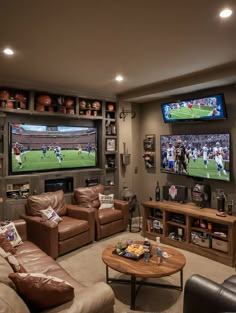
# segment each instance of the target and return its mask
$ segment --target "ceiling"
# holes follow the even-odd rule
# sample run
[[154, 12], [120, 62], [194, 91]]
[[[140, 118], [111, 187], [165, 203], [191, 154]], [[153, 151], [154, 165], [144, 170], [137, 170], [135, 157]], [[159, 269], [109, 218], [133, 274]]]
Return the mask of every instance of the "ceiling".
[[[85, 96], [113, 98], [117, 95], [120, 99], [138, 102], [145, 102], [169, 95], [192, 91], [219, 85], [231, 84], [236, 82], [236, 0], [121, 0], [117, 1], [107, 0], [42, 0], [38, 1], [26, 0], [0, 0], [1, 17], [0, 22], [0, 48], [1, 52], [7, 45], [16, 51], [15, 56], [6, 56], [0, 53], [0, 84], [6, 86], [31, 88], [43, 91], [63, 92]], [[232, 17], [226, 20], [221, 20], [218, 16], [220, 10], [225, 7], [231, 7], [234, 11]], [[124, 75], [124, 81], [119, 83], [114, 80], [117, 74]]]

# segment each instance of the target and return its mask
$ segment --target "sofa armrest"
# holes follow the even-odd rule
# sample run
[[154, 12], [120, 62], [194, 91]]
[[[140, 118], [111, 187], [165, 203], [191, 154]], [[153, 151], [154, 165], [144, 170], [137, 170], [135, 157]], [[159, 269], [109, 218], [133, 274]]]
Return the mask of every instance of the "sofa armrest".
[[99, 282], [94, 284], [93, 285], [79, 290], [78, 297], [76, 294], [76, 297], [74, 301], [76, 302], [77, 311], [75, 312], [92, 313], [112, 313], [115, 301], [115, 299], [113, 291], [110, 286], [106, 284], [103, 282]]
[[228, 289], [219, 284], [214, 282], [209, 279], [197, 274], [190, 277], [187, 281], [185, 285], [184, 292], [184, 302], [183, 313], [199, 313], [199, 304], [201, 307], [200, 311], [209, 313], [232, 312], [236, 312], [236, 294]]
[[93, 208], [79, 207], [78, 205], [66, 204], [67, 208], [67, 212], [68, 216], [74, 218], [88, 221], [90, 233], [90, 236], [91, 242], [95, 240], [95, 209]]
[[17, 219], [19, 220], [14, 220], [14, 224], [16, 228], [18, 233], [19, 233], [19, 235], [23, 241], [27, 240], [27, 225], [25, 220], [23, 219]]
[[118, 210], [121, 210], [123, 214], [123, 221], [124, 229], [126, 229], [128, 225], [129, 215], [129, 205], [128, 201], [121, 200], [115, 199], [114, 202], [114, 208]]
[[58, 226], [57, 224], [47, 220], [48, 221], [42, 221], [42, 218], [37, 216], [31, 216], [23, 214], [20, 216], [26, 221], [27, 225], [27, 236], [28, 240], [33, 242], [34, 243], [41, 249], [50, 256], [55, 259], [58, 255]]

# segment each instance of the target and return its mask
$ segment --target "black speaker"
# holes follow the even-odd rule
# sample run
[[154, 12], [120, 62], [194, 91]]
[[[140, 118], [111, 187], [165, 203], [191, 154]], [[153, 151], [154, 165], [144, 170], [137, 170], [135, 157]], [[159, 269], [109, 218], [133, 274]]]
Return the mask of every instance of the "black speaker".
[[163, 198], [164, 200], [181, 202], [183, 203], [187, 201], [188, 195], [188, 189], [186, 186], [176, 185], [166, 185], [164, 186], [163, 187]]

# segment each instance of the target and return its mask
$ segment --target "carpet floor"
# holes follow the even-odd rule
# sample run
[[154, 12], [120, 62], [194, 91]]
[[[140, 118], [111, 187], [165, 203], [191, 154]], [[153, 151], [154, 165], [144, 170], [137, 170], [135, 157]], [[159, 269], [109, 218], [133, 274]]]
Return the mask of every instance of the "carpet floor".
[[[126, 231], [88, 245], [58, 258], [58, 263], [77, 280], [85, 285], [92, 285], [94, 282], [105, 281], [105, 265], [101, 258], [102, 252], [108, 244], [115, 244], [120, 240], [125, 241], [129, 239], [134, 240], [144, 240], [140, 233], [131, 233]], [[132, 311], [129, 307], [130, 301], [130, 285], [112, 283], [111, 286], [115, 294], [115, 313], [129, 313], [133, 312], [140, 313], [144, 312], [153, 313], [181, 313], [183, 310], [183, 292], [167, 289], [144, 286], [140, 289], [136, 299], [136, 310]], [[179, 250], [186, 256], [186, 263], [183, 274], [184, 278], [184, 283], [193, 274], [200, 274], [213, 280], [220, 283], [229, 276], [235, 273], [235, 269], [222, 264], [183, 250]], [[179, 285], [179, 272], [174, 275], [160, 279], [159, 282]], [[112, 277], [121, 277], [123, 274], [111, 270], [110, 273]]]

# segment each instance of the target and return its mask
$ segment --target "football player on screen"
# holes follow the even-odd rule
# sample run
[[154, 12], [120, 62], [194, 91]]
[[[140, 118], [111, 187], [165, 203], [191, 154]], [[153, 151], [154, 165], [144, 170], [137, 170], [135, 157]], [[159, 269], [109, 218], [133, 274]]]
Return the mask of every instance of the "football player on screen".
[[220, 176], [221, 176], [221, 172], [223, 172], [225, 176], [226, 174], [227, 176], [227, 174], [224, 168], [223, 160], [224, 152], [222, 147], [221, 147], [219, 142], [216, 142], [216, 145], [213, 149], [213, 154], [216, 162], [217, 168], [217, 175]]

